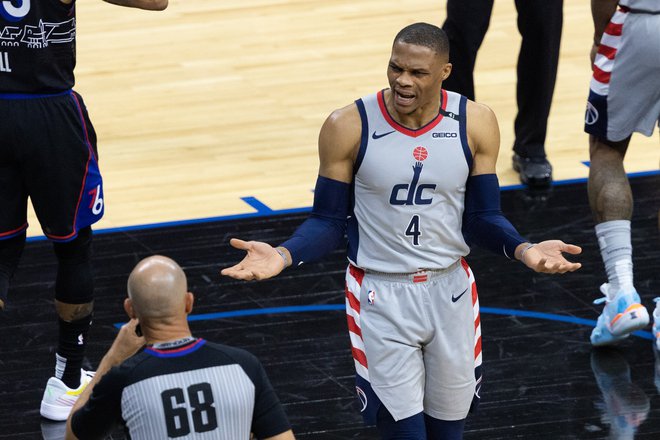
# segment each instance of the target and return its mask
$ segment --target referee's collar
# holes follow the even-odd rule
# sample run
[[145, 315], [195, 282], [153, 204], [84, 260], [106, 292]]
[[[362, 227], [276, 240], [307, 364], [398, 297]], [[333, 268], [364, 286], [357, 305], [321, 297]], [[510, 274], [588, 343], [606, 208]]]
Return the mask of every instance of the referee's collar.
[[165, 342], [154, 344], [145, 348], [145, 353], [158, 357], [164, 358], [184, 356], [195, 351], [203, 346], [206, 342], [204, 339], [191, 337], [187, 337], [178, 340]]

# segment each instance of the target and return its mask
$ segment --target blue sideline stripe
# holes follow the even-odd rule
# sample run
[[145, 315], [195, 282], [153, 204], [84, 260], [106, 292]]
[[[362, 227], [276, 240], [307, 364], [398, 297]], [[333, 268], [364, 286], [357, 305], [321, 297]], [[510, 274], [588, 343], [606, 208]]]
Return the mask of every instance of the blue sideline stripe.
[[[214, 222], [242, 219], [257, 218], [266, 216], [287, 215], [292, 214], [307, 213], [311, 211], [312, 207], [306, 207], [278, 210], [273, 210], [263, 203], [254, 197], [243, 197], [242, 200], [258, 211], [256, 212], [185, 220], [155, 223], [93, 230], [95, 234], [104, 234], [120, 232], [127, 232], [150, 229], [191, 225]], [[587, 182], [587, 178], [579, 178], [557, 181], [553, 181], [553, 186], [557, 186], [578, 183], [583, 183]], [[642, 172], [629, 173], [627, 177], [631, 178], [660, 175], [660, 170], [654, 170]], [[526, 188], [521, 184], [500, 187], [502, 191], [508, 191]], [[44, 241], [47, 237], [41, 236], [27, 237], [28, 242]]]
[[254, 197], [250, 196], [251, 197], [241, 197], [241, 199], [256, 210], [259, 214], [264, 215], [271, 215], [274, 211], [269, 207]]
[[[239, 310], [193, 315], [188, 316], [188, 322], [220, 319], [260, 315], [271, 314], [293, 313], [327, 311], [341, 311], [345, 310], [345, 304], [324, 304], [322, 305], [310, 305], [292, 306]], [[565, 315], [561, 315], [539, 312], [521, 310], [486, 307], [480, 307], [480, 312], [486, 314], [490, 314], [521, 317], [526, 318], [541, 319], [595, 327], [597, 321]], [[637, 331], [632, 334], [641, 338], [652, 340], [654, 339], [653, 335], [647, 331]], [[114, 326], [119, 329], [124, 323], [115, 323]]]

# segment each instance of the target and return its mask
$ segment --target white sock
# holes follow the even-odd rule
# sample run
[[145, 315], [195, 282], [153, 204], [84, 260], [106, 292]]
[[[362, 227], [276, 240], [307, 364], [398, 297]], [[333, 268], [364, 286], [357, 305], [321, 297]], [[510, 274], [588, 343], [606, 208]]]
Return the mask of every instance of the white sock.
[[628, 293], [634, 292], [633, 277], [632, 250], [630, 220], [616, 220], [601, 223], [596, 225], [595, 229], [602, 257], [605, 267], [610, 287], [608, 294], [608, 299], [614, 299], [614, 296], [620, 291]]
[[56, 358], [55, 377], [59, 379], [62, 379], [64, 371], [66, 367], [67, 359], [57, 353], [55, 354]]

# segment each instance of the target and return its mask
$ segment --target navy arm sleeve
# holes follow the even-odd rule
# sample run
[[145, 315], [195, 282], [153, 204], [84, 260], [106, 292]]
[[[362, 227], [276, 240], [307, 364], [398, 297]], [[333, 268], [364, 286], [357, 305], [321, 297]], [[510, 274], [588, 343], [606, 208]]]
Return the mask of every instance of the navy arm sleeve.
[[469, 177], [466, 184], [465, 207], [462, 231], [467, 244], [472, 247], [474, 245], [491, 251], [497, 254], [513, 259], [516, 247], [528, 240], [521, 236], [501, 212], [499, 184], [496, 174], [485, 174]]
[[87, 440], [102, 439], [106, 438], [121, 421], [121, 397], [124, 386], [123, 376], [119, 372], [118, 368], [111, 368], [101, 379], [95, 386], [89, 399], [84, 406], [73, 414], [71, 424], [72, 430], [77, 438]]
[[315, 189], [313, 209], [310, 216], [294, 233], [289, 239], [280, 245], [290, 252], [292, 259], [292, 265], [299, 265], [303, 263], [318, 260], [338, 247], [344, 240], [347, 219], [350, 203], [350, 184], [327, 178], [319, 175]]

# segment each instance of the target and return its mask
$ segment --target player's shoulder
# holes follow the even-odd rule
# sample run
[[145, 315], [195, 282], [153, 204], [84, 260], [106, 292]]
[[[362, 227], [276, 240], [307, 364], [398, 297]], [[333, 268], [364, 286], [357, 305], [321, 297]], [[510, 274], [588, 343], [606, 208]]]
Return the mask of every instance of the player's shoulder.
[[351, 103], [351, 104], [335, 110], [330, 113], [326, 120], [324, 126], [328, 126], [328, 128], [341, 129], [341, 130], [352, 127], [359, 128], [361, 125], [361, 119], [356, 103]]
[[466, 110], [468, 118], [482, 120], [486, 121], [491, 120], [495, 120], [495, 113], [490, 107], [485, 104], [473, 101], [468, 99], [467, 102]]
[[322, 162], [325, 159], [331, 160], [338, 159], [352, 158], [355, 154], [360, 143], [362, 132], [362, 121], [356, 104], [353, 103], [332, 112], [325, 121], [321, 129], [319, 136], [319, 145]]

